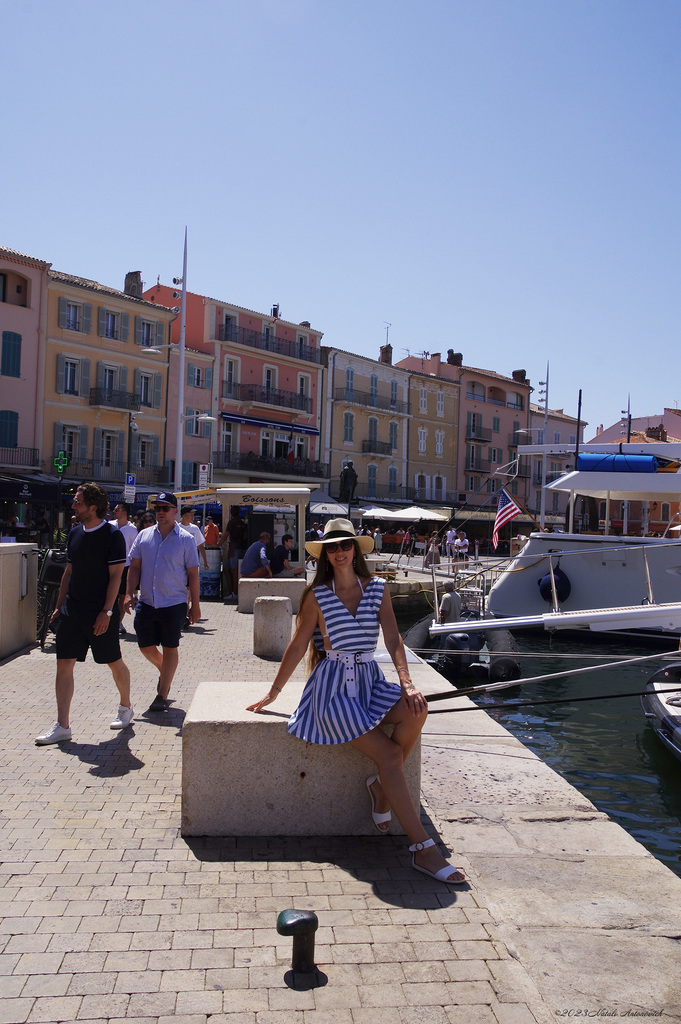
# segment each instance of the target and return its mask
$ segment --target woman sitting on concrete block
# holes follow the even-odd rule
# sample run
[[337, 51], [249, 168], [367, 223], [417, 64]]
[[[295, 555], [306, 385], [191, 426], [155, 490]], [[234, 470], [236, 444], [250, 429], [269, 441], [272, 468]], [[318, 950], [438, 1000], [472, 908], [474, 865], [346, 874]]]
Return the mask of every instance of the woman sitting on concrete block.
[[[404, 646], [399, 633], [389, 593], [382, 578], [371, 574], [363, 557], [374, 548], [371, 536], [357, 537], [352, 523], [346, 519], [333, 519], [327, 522], [322, 539], [305, 543], [307, 552], [317, 559], [316, 576], [301, 598], [294, 637], [288, 646], [269, 693], [246, 710], [259, 712], [274, 701], [309, 648], [310, 675], [299, 705], [289, 721], [288, 731], [303, 741], [320, 744], [350, 743], [377, 764], [378, 773], [366, 779], [375, 827], [382, 833], [389, 829], [391, 807], [411, 842], [413, 868], [446, 883], [460, 884], [466, 881], [464, 874], [448, 863], [424, 830], [407, 785], [403, 766], [427, 719], [427, 702], [411, 681]], [[374, 657], [380, 626], [400, 680], [399, 686], [386, 680]], [[378, 726], [383, 722], [394, 725], [391, 738]]]

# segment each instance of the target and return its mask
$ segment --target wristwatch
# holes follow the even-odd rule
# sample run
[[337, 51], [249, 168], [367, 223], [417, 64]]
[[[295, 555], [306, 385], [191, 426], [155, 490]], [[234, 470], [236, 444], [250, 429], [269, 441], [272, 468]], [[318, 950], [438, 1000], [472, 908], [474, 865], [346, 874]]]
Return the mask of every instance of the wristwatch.
[[104, 610], [106, 615], [110, 618], [113, 614], [113, 610]]

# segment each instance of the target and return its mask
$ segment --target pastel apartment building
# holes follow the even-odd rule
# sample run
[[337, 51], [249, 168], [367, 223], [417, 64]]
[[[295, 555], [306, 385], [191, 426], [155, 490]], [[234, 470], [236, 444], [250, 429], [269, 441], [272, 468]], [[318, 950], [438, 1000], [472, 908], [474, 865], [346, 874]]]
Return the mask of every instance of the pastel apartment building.
[[45, 348], [49, 263], [5, 247], [0, 247], [0, 468], [18, 471], [39, 469], [41, 460], [41, 429], [43, 398], [43, 367]]
[[409, 374], [392, 366], [390, 345], [381, 348], [379, 361], [336, 348], [324, 348], [327, 364], [323, 424], [324, 459], [328, 462], [330, 479], [329, 494], [338, 498], [341, 470], [351, 461], [358, 478], [355, 496], [359, 499], [375, 502], [409, 500]]
[[[328, 469], [322, 453], [320, 433], [323, 361], [320, 331], [313, 329], [309, 322], [294, 323], [281, 318], [276, 305], [268, 315], [188, 291], [186, 305], [183, 460], [182, 473], [183, 486], [197, 486], [199, 465], [211, 463], [213, 483], [293, 480], [317, 488], [326, 481]], [[169, 349], [169, 410], [176, 409], [179, 395], [179, 360], [176, 348]], [[180, 296], [176, 288], [158, 284], [143, 293], [148, 302], [177, 306]], [[176, 453], [173, 429], [168, 432], [167, 455], [173, 467]], [[173, 343], [179, 342], [180, 323], [176, 320], [171, 331]], [[214, 417], [215, 422], [197, 419], [201, 414]]]
[[42, 448], [46, 468], [54, 474], [54, 457], [62, 450], [69, 460], [63, 478], [77, 482], [88, 479], [101, 483], [109, 490], [121, 492], [127, 471], [136, 474], [136, 485], [159, 486], [169, 479], [164, 461], [167, 377], [160, 346], [166, 345], [174, 313], [167, 307], [146, 302], [142, 297], [138, 274], [127, 275], [124, 292], [88, 279], [50, 270], [48, 274], [47, 331], [44, 370], [44, 400], [42, 416]]

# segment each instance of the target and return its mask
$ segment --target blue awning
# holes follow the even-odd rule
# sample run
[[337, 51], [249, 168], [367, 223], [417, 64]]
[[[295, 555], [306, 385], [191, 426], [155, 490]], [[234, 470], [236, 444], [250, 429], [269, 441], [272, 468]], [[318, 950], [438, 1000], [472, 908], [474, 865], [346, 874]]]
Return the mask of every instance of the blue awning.
[[273, 429], [277, 429], [289, 433], [292, 431], [295, 433], [312, 435], [316, 436], [320, 434], [320, 430], [315, 427], [305, 426], [293, 423], [289, 423], [278, 421], [269, 421], [264, 419], [243, 415], [222, 412], [221, 416], [224, 421]]

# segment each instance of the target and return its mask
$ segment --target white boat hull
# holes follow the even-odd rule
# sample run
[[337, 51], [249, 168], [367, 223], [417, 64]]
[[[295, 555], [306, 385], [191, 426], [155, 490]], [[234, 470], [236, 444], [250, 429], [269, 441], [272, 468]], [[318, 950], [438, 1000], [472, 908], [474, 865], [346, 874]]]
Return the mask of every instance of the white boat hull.
[[[641, 697], [641, 704], [646, 718], [652, 726], [660, 740], [677, 759], [681, 760], [681, 666], [659, 670], [647, 684], [645, 696]], [[673, 691], [676, 684], [679, 688]]]
[[[681, 601], [681, 542], [664, 538], [613, 537], [600, 535], [533, 533], [520, 554], [513, 559], [508, 568], [491, 587], [487, 606], [488, 614], [502, 619], [545, 615], [554, 609], [540, 594], [539, 581], [549, 573], [549, 561], [567, 575], [570, 583], [570, 593], [559, 605], [560, 611], [571, 612], [647, 605], [651, 601], [656, 604], [672, 604]], [[677, 624], [671, 632], [681, 633], [681, 629]], [[650, 579], [649, 588], [646, 570], [646, 560]], [[618, 628], [634, 629], [634, 624]]]

